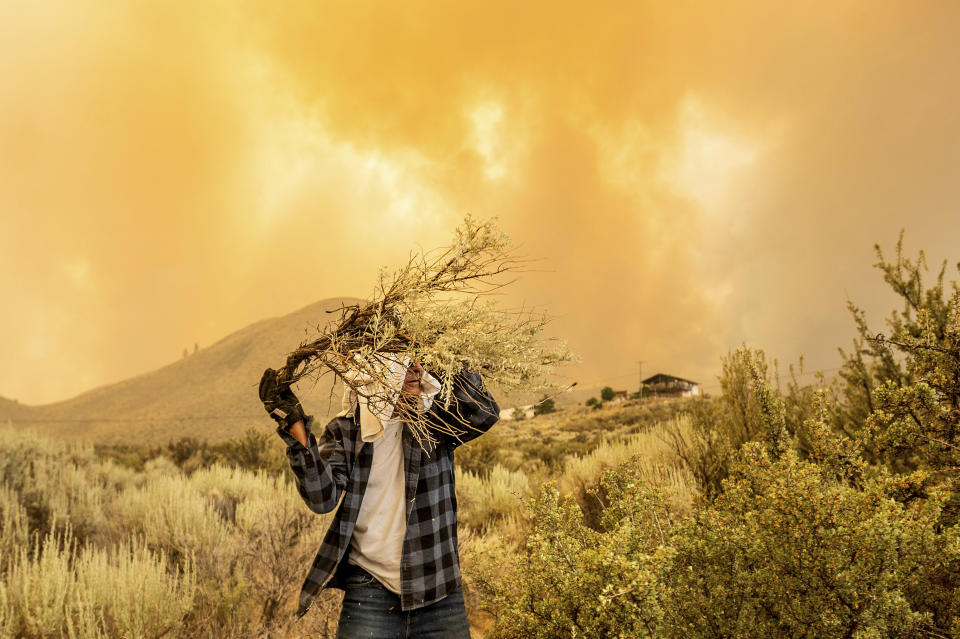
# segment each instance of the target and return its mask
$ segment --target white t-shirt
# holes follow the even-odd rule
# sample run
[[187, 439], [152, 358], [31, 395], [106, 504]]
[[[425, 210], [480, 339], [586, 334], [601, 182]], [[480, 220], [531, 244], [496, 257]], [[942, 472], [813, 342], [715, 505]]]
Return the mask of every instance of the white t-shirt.
[[347, 561], [360, 566], [376, 577], [388, 590], [401, 595], [401, 556], [406, 527], [405, 488], [402, 437], [403, 422], [399, 420], [387, 420], [382, 422], [384, 430], [382, 436], [372, 443], [373, 453], [371, 470], [351, 540], [351, 549]]

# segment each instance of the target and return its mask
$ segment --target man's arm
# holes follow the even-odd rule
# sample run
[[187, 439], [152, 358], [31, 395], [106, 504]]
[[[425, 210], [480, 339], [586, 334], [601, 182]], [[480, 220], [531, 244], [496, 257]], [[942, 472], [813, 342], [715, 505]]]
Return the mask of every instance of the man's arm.
[[349, 476], [351, 459], [345, 454], [340, 423], [336, 418], [330, 422], [321, 434], [319, 442], [311, 433], [313, 418], [305, 415], [302, 406], [289, 385], [281, 382], [277, 371], [267, 367], [261, 378], [258, 391], [260, 399], [269, 416], [278, 423], [276, 432], [287, 445], [286, 455], [293, 471], [299, 494], [311, 510], [317, 513], [327, 513], [335, 508], [346, 485]]
[[489, 430], [499, 419], [499, 405], [488, 390], [484, 387], [480, 374], [472, 371], [463, 371], [448, 381], [454, 385], [450, 405], [445, 406], [443, 401], [436, 397], [426, 412], [426, 417], [429, 422], [443, 424], [463, 432], [458, 436], [441, 433], [441, 437], [454, 447], [474, 439]]
[[337, 419], [332, 420], [317, 439], [311, 432], [313, 418], [309, 416], [304, 420], [296, 422], [288, 428], [282, 425], [277, 428], [277, 432], [287, 445], [286, 455], [293, 471], [298, 492], [311, 511], [320, 514], [332, 511], [337, 505], [346, 486], [350, 470], [350, 461], [344, 451], [341, 428]]

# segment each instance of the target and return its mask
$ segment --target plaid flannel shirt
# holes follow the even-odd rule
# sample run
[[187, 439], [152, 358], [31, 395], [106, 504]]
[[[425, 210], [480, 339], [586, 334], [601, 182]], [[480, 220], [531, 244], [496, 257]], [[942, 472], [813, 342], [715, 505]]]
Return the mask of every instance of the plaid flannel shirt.
[[[458, 556], [457, 521], [453, 452], [457, 446], [486, 432], [499, 418], [499, 406], [475, 372], [465, 372], [455, 376], [453, 398], [447, 408], [438, 397], [426, 412], [427, 421], [451, 425], [465, 432], [457, 438], [437, 433], [438, 443], [429, 452], [422, 450], [408, 427], [402, 432], [407, 520], [401, 559], [401, 608], [406, 612], [438, 601], [457, 589], [461, 581]], [[308, 448], [304, 446], [282, 427], [276, 431], [287, 444], [286, 454], [294, 474], [298, 492], [311, 510], [319, 514], [327, 513], [339, 506], [301, 590], [297, 614], [303, 617], [318, 594], [326, 587], [342, 588], [339, 571], [347, 552], [371, 469], [373, 446], [360, 440], [359, 418], [356, 411], [352, 417], [339, 416], [330, 421], [317, 439], [312, 433], [313, 417], [306, 418]]]

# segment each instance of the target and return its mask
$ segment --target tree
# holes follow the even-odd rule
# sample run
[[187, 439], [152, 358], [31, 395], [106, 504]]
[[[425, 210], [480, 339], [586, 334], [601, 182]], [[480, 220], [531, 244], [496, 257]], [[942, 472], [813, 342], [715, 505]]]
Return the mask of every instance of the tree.
[[601, 397], [602, 401], [608, 402], [613, 400], [615, 396], [615, 392], [612, 387], [606, 385], [601, 391]]
[[601, 402], [595, 397], [590, 397], [585, 403], [586, 407], [591, 407], [595, 409], [601, 408]]

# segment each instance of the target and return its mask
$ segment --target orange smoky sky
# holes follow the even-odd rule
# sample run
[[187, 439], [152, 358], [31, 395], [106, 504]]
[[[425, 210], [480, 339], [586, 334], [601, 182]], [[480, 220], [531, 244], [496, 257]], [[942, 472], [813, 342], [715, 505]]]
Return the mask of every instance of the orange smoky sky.
[[848, 296], [865, 306], [876, 325], [893, 303], [872, 263], [874, 242], [891, 250], [902, 227], [910, 254], [924, 248], [932, 259], [958, 259], [960, 179], [960, 4], [952, 2], [450, 2], [30, 2], [11, 0], [0, 7], [0, 315], [0, 395], [31, 403], [50, 402], [175, 361], [184, 347], [202, 346], [263, 317], [281, 315], [325, 297], [368, 295], [379, 267], [399, 264], [413, 247], [443, 245], [462, 216], [494, 217], [541, 270], [524, 276], [508, 295], [511, 302], [546, 307], [583, 361], [572, 375], [582, 383], [634, 387], [637, 360], [644, 360], [644, 373], [667, 372], [711, 384], [723, 353], [745, 341], [787, 362], [803, 354], [811, 368], [832, 368], [854, 332], [844, 305]]

